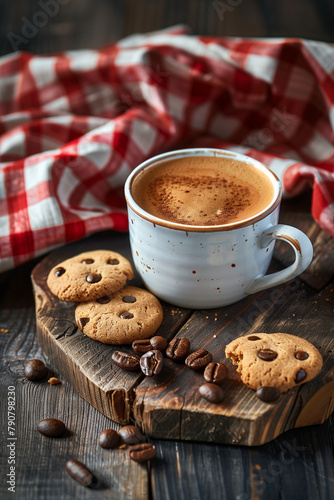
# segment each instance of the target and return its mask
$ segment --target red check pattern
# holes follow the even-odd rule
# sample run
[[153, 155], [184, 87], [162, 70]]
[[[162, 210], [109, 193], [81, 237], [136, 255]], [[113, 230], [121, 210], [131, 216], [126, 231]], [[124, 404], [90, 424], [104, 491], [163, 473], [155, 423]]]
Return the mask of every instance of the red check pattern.
[[19, 51], [0, 59], [0, 271], [8, 269], [60, 245], [83, 237], [93, 232], [109, 228], [127, 231], [127, 220], [123, 186], [126, 178], [133, 168], [149, 157], [167, 150], [198, 146], [226, 148], [257, 158], [274, 170], [282, 180], [286, 196], [295, 196], [308, 186], [313, 188], [312, 213], [319, 225], [334, 236], [334, 47], [324, 43], [293, 39], [253, 39], [196, 37], [188, 35], [183, 28], [176, 28], [144, 35], [135, 35], [99, 50], [73, 51], [42, 57]]

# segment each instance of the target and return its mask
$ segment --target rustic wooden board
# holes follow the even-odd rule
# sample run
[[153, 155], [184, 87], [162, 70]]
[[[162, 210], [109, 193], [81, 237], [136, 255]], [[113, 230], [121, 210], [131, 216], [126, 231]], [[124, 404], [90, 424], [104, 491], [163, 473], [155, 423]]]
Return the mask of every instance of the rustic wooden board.
[[[227, 394], [225, 401], [219, 405], [211, 404], [198, 395], [198, 387], [203, 381], [203, 376], [167, 359], [162, 373], [153, 380], [145, 379], [140, 375], [123, 371], [111, 363], [111, 354], [117, 347], [103, 345], [84, 336], [74, 325], [74, 304], [64, 303], [51, 294], [46, 284], [46, 277], [50, 268], [64, 258], [90, 248], [101, 248], [101, 241], [97, 238], [88, 242], [82, 241], [49, 255], [34, 270], [32, 274], [36, 303], [38, 341], [50, 361], [85, 399], [105, 415], [122, 424], [128, 422], [133, 417], [147, 435], [158, 438], [190, 440], [249, 445], [258, 445], [269, 441], [290, 428], [324, 422], [334, 409], [334, 361], [331, 355], [333, 300], [333, 290], [330, 286], [317, 293], [298, 279], [281, 286], [252, 296], [232, 306], [210, 311], [195, 311], [180, 309], [164, 304], [164, 321], [158, 332], [170, 340], [175, 334], [190, 338], [192, 351], [204, 346], [212, 353], [215, 361], [222, 360], [228, 366], [229, 374], [224, 386]], [[254, 392], [241, 383], [235, 367], [223, 357], [226, 344], [238, 336], [261, 331], [270, 333], [281, 331], [298, 335], [314, 343], [324, 356], [324, 369], [316, 379], [285, 394], [274, 404], [265, 404], [257, 399]], [[131, 260], [127, 235], [114, 235], [108, 241], [109, 248], [121, 252]], [[134, 284], [140, 285], [139, 278], [135, 277]]]
[[[53, 364], [80, 394], [86, 400], [105, 415], [119, 423], [123, 424], [129, 423], [135, 388], [145, 376], [132, 372], [126, 372], [113, 364], [111, 358], [113, 351], [119, 350], [120, 346], [105, 345], [87, 337], [76, 326], [74, 316], [76, 304], [62, 301], [51, 293], [46, 284], [46, 279], [49, 271], [57, 262], [88, 249], [94, 249], [105, 248], [106, 240], [100, 236], [93, 239], [85, 240], [51, 254], [35, 267], [32, 274], [32, 279], [36, 304], [37, 339], [43, 350]], [[171, 339], [190, 315], [191, 311], [176, 308], [164, 304], [164, 322], [156, 333]], [[118, 251], [131, 260], [128, 235], [115, 234], [108, 241], [110, 248]], [[135, 286], [142, 286], [139, 278], [135, 278], [130, 282]], [[122, 350], [132, 353], [131, 346], [123, 346]]]
[[[296, 280], [291, 283], [253, 296], [237, 304], [215, 311], [196, 311], [178, 334], [190, 339], [193, 351], [203, 346], [212, 353], [215, 361], [223, 361], [229, 369], [228, 378], [223, 387], [226, 391], [226, 399], [219, 405], [210, 404], [200, 397], [197, 390], [203, 381], [202, 374], [193, 372], [182, 365], [175, 366], [173, 362], [167, 362], [164, 370], [154, 384], [147, 378], [137, 387], [134, 409], [136, 419], [142, 426], [145, 433], [158, 438], [204, 441], [248, 445], [259, 445], [269, 441], [280, 434], [291, 428], [324, 422], [334, 409], [334, 362], [331, 350], [333, 343], [333, 325], [331, 320], [333, 313], [333, 290], [329, 287], [318, 294], [304, 286], [300, 280]], [[320, 375], [310, 382], [287, 392], [274, 404], [267, 404], [258, 400], [254, 392], [241, 383], [235, 367], [223, 357], [226, 344], [238, 336], [259, 332], [275, 333], [281, 331], [300, 336], [312, 342], [318, 347], [324, 358], [324, 366]]]

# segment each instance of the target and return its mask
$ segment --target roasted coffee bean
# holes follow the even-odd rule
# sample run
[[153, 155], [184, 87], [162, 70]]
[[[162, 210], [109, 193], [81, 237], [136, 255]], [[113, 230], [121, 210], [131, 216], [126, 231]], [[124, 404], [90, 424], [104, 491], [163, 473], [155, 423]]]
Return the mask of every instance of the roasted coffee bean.
[[61, 421], [57, 419], [53, 418], [47, 418], [40, 421], [37, 428], [40, 433], [46, 436], [51, 437], [59, 437], [63, 435], [66, 429], [65, 424]]
[[105, 296], [103, 297], [97, 298], [96, 301], [101, 304], [105, 304], [110, 302], [111, 301], [111, 297]]
[[190, 342], [187, 338], [183, 337], [179, 337], [172, 339], [167, 348], [166, 353], [167, 357], [173, 360], [174, 361], [180, 361], [186, 358], [189, 352], [190, 348]]
[[140, 355], [145, 353], [151, 350], [157, 350], [162, 351], [166, 349], [167, 345], [167, 340], [163, 337], [159, 336], [155, 336], [150, 339], [141, 339], [135, 340], [132, 344], [132, 348], [136, 353]]
[[225, 379], [227, 375], [227, 370], [226, 366], [221, 363], [215, 362], [210, 362], [206, 367], [204, 371], [204, 378], [206, 382], [218, 384], [218, 385], [222, 384]]
[[88, 258], [89, 259], [85, 259], [81, 262], [86, 265], [94, 263], [94, 259]]
[[98, 488], [98, 481], [95, 475], [81, 462], [77, 460], [72, 459], [66, 462], [66, 470], [71, 477], [78, 482], [84, 486], [90, 488]]
[[303, 351], [299, 351], [295, 354], [295, 358], [299, 360], [306, 360], [309, 356], [309, 354]]
[[248, 340], [253, 341], [260, 340], [260, 337], [253, 335], [255, 336], [250, 336], [249, 335]]
[[261, 401], [266, 402], [272, 402], [277, 400], [280, 396], [280, 391], [277, 387], [263, 386], [265, 387], [261, 387], [256, 391], [256, 395]]
[[121, 437], [123, 442], [126, 444], [137, 444], [141, 443], [145, 441], [145, 438], [139, 429], [139, 428], [133, 425], [126, 425], [121, 428], [118, 432]]
[[32, 359], [25, 364], [24, 373], [25, 377], [30, 380], [33, 381], [41, 380], [45, 378], [46, 377], [48, 373], [48, 369], [42, 361], [38, 359]]
[[111, 429], [106, 429], [100, 434], [99, 438], [98, 443], [102, 448], [107, 449], [112, 449], [117, 447], [119, 443], [120, 439], [119, 435], [115, 430]]
[[192, 353], [186, 358], [185, 363], [188, 367], [195, 371], [200, 370], [206, 367], [212, 360], [212, 354], [207, 351], [208, 350], [203, 349], [199, 349], [199, 350]]
[[297, 373], [295, 378], [295, 382], [296, 384], [300, 383], [305, 380], [306, 376], [307, 378], [307, 373], [302, 369], [300, 369]]
[[124, 312], [120, 314], [120, 318], [123, 319], [131, 319], [135, 316], [130, 312]]
[[268, 362], [275, 360], [277, 358], [278, 354], [274, 351], [270, 349], [261, 349], [257, 354], [259, 358], [265, 361], [269, 361]]
[[149, 351], [152, 350], [152, 345], [151, 347], [150, 339], [137, 339], [139, 340], [135, 340], [132, 344], [132, 348], [134, 351], [136, 353], [140, 355], [144, 354]]
[[101, 274], [97, 273], [91, 273], [87, 275], [86, 280], [89, 283], [95, 283], [99, 282], [102, 278]]
[[115, 364], [121, 368], [128, 371], [136, 371], [140, 369], [140, 360], [139, 356], [120, 351], [114, 351], [112, 355], [112, 359]]
[[133, 296], [124, 296], [122, 300], [123, 302], [128, 303], [134, 303], [136, 302], [136, 298]]
[[140, 359], [140, 367], [145, 376], [149, 377], [153, 377], [159, 374], [163, 367], [163, 356], [160, 350], [151, 350], [144, 354]]
[[199, 393], [200, 393], [202, 397], [213, 403], [218, 403], [222, 402], [225, 396], [225, 393], [221, 387], [214, 383], [206, 383], [202, 385], [201, 385], [199, 389]]
[[59, 267], [55, 269], [55, 276], [58, 277], [62, 276], [66, 271], [63, 267]]
[[129, 451], [129, 455], [132, 460], [139, 463], [144, 462], [145, 462], [154, 458], [156, 454], [155, 450], [155, 446], [150, 443], [143, 443], [131, 447]]
[[160, 336], [155, 336], [150, 339], [150, 342], [153, 350], [155, 350], [164, 351], [166, 348], [168, 344], [167, 340], [164, 337]]
[[114, 259], [110, 258], [109, 260], [108, 258], [107, 264], [112, 265], [117, 265], [119, 264], [119, 260], [118, 259]]
[[78, 318], [77, 321], [77, 325], [80, 331], [83, 332], [83, 329], [86, 324], [90, 321], [89, 318]]

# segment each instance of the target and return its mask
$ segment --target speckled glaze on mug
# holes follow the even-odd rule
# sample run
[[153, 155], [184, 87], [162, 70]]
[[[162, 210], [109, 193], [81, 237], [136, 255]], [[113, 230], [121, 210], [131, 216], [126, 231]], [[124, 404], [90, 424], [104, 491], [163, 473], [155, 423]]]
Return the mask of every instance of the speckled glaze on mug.
[[[278, 224], [279, 211], [282, 194], [281, 182], [270, 170], [259, 162], [243, 155], [217, 149], [188, 149], [166, 153], [147, 160], [136, 168], [130, 175], [125, 184], [125, 192], [128, 208], [130, 244], [135, 266], [145, 285], [150, 291], [163, 300], [177, 306], [195, 309], [217, 308], [234, 303], [253, 293], [281, 284], [297, 276], [306, 269], [312, 260], [313, 250], [311, 242], [303, 232], [290, 226]], [[181, 158], [187, 156], [216, 156], [234, 159], [257, 168], [268, 176], [274, 187], [274, 195], [272, 201], [263, 211], [244, 221], [216, 226], [193, 226], [170, 222], [156, 217], [146, 212], [136, 203], [131, 194], [131, 186], [134, 178], [141, 170], [155, 166], [165, 160]], [[285, 269], [270, 275], [266, 275], [272, 256], [276, 239], [284, 240], [293, 247], [295, 260], [293, 264]]]

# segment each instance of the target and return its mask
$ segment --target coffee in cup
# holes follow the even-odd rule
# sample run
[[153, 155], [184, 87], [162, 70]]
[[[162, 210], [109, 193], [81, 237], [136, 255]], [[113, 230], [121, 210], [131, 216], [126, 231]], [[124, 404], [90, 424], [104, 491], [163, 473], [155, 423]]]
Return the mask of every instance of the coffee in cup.
[[250, 164], [244, 169], [244, 163], [230, 158], [206, 156], [198, 156], [190, 157], [186, 156], [165, 161], [141, 171], [134, 179], [132, 186], [132, 195], [137, 204], [145, 211], [163, 220], [175, 223], [196, 226], [214, 226], [234, 223], [246, 220], [264, 211], [274, 198], [274, 189], [271, 181], [263, 172]]
[[[239, 301], [248, 295], [283, 283], [297, 276], [308, 267], [312, 259], [313, 251], [312, 244], [306, 235], [296, 228], [278, 223], [279, 211], [282, 194], [281, 182], [269, 169], [259, 162], [243, 155], [222, 150], [201, 148], [168, 152], [150, 159], [141, 164], [130, 174], [125, 184], [125, 193], [128, 209], [130, 245], [135, 266], [146, 287], [158, 297], [176, 306], [198, 309], [221, 307]], [[293, 264], [278, 272], [267, 275], [276, 239], [287, 242], [294, 249], [295, 259]]]

